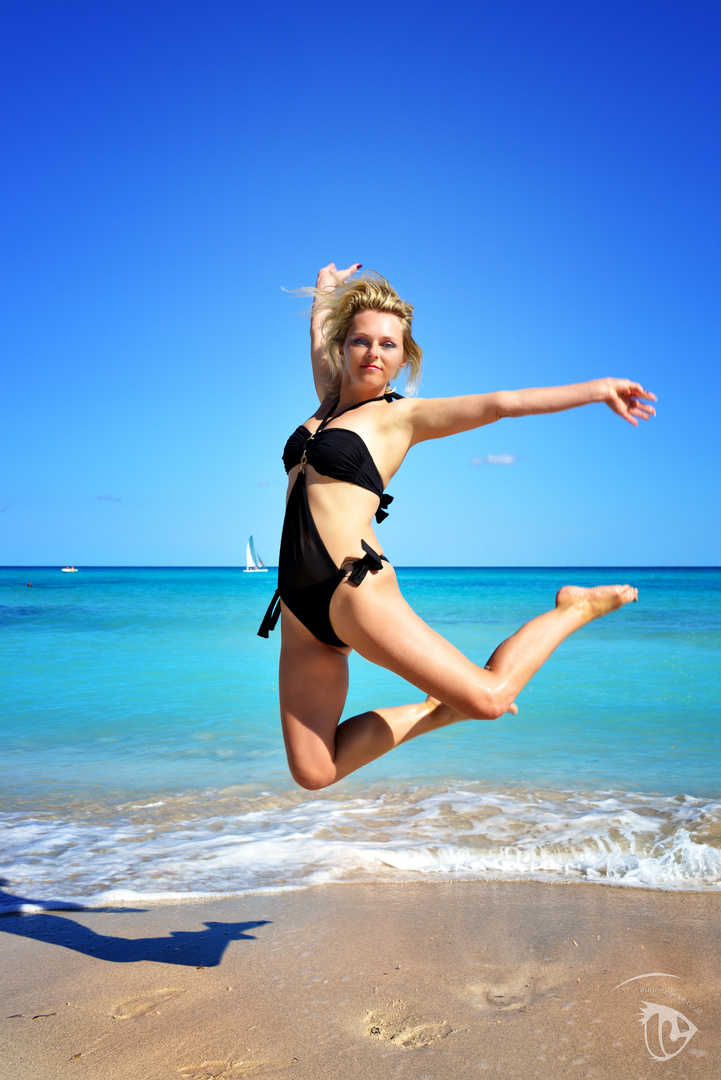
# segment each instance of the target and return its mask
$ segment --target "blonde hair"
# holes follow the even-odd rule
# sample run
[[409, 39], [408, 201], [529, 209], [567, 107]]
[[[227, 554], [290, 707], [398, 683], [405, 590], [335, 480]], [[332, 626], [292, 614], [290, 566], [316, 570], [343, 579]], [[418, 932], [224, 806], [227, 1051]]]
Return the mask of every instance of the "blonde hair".
[[407, 390], [413, 391], [420, 383], [422, 350], [412, 337], [413, 306], [402, 299], [386, 279], [373, 271], [367, 271], [344, 282], [339, 281], [333, 292], [314, 289], [302, 290], [329, 309], [321, 324], [329, 365], [331, 389], [338, 389], [342, 378], [343, 362], [341, 351], [356, 316], [365, 311], [374, 311], [392, 314], [398, 318], [402, 327]]

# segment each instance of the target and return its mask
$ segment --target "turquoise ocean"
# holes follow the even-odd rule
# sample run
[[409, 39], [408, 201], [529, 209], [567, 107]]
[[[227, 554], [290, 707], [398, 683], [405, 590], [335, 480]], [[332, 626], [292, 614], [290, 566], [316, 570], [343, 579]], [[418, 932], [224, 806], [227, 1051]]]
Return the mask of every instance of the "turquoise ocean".
[[[518, 698], [519, 715], [491, 723], [469, 722], [417, 739], [325, 792], [297, 789], [287, 773], [276, 705], [279, 633], [260, 640], [255, 632], [275, 586], [275, 573], [249, 574], [238, 568], [82, 568], [74, 575], [52, 568], [0, 568], [0, 754], [2, 876], [5, 909], [48, 901], [86, 904], [230, 894], [301, 887], [331, 881], [392, 881], [488, 878], [589, 881], [650, 888], [718, 890], [721, 886], [721, 569], [542, 569], [398, 568], [401, 589], [419, 614], [479, 664], [522, 622], [552, 605], [555, 592], [564, 583], [593, 584], [628, 581], [639, 587], [640, 601], [594, 624], [567, 641]], [[418, 690], [353, 656], [347, 713], [420, 699]]]

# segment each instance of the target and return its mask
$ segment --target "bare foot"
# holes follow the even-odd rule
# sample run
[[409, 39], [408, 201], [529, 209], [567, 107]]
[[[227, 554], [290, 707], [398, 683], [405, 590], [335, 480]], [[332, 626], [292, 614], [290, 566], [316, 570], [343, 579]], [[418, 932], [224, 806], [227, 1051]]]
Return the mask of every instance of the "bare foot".
[[577, 608], [583, 623], [587, 623], [625, 605], [630, 602], [636, 602], [638, 595], [638, 590], [630, 585], [611, 585], [589, 588], [574, 586], [563, 586], [556, 596], [556, 608]]

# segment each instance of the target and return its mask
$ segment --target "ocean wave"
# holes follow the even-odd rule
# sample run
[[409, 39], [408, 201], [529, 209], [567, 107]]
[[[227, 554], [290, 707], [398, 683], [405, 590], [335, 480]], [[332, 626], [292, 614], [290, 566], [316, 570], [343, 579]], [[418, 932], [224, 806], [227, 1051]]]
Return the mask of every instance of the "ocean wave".
[[55, 903], [98, 905], [128, 901], [187, 898], [295, 888], [340, 881], [416, 881], [426, 879], [527, 879], [553, 881], [589, 881], [644, 888], [714, 890], [721, 888], [721, 800], [608, 791], [586, 793], [511, 789], [499, 791], [472, 784], [459, 788], [425, 785], [359, 794], [251, 791], [236, 788], [183, 794], [143, 803], [75, 803], [70, 814], [49, 806], [32, 815], [16, 812], [3, 815], [5, 892], [0, 894], [0, 911], [41, 909]]

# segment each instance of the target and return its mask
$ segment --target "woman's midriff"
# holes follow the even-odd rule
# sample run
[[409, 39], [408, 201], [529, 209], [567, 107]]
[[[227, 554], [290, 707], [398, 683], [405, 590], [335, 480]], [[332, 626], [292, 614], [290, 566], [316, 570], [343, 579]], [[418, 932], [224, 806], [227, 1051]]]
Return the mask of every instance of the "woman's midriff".
[[[346, 561], [361, 558], [364, 553], [360, 543], [363, 538], [379, 555], [383, 553], [383, 549], [376, 537], [373, 527], [374, 516], [379, 504], [378, 497], [372, 492], [352, 484], [321, 476], [310, 466], [306, 464], [305, 471], [308, 502], [314, 522], [329, 554], [338, 568]], [[292, 488], [298, 469], [293, 469], [289, 477], [289, 493]]]

